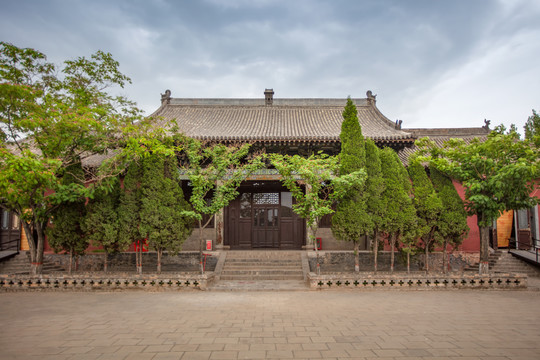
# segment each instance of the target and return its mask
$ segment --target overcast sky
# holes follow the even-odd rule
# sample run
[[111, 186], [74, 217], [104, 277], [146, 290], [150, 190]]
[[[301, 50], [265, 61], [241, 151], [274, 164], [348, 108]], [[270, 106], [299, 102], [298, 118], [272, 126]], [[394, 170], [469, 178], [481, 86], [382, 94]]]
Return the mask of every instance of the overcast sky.
[[426, 0], [422, 1], [298, 0], [219, 0], [191, 1], [143, 0], [139, 1], [103, 0], [82, 1], [70, 0], [0, 0], [0, 40], [42, 51], [54, 62], [91, 54], [98, 50], [110, 52], [133, 82], [123, 92], [149, 114], [160, 106], [160, 93], [170, 88], [173, 97], [263, 97], [264, 88], [274, 88], [276, 98], [347, 97], [364, 97], [368, 89], [377, 95], [377, 106], [390, 120], [402, 119], [405, 127], [482, 127], [484, 118], [492, 120], [492, 125], [516, 123], [521, 130], [532, 109], [540, 110], [540, 0]]

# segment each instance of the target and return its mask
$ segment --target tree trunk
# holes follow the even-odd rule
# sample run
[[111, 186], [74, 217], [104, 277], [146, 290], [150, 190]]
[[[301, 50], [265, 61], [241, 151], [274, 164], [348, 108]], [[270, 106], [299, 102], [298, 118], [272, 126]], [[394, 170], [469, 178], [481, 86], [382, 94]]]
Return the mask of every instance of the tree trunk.
[[199, 252], [200, 270], [201, 274], [204, 274], [203, 257], [203, 249], [204, 247], [203, 242], [204, 242], [203, 238], [203, 234], [202, 221], [200, 220], [198, 220], [199, 226], [199, 239], [200, 247]]
[[142, 274], [143, 272], [143, 264], [142, 266], [143, 260], [143, 254], [144, 240], [143, 240], [139, 249], [139, 274]]
[[354, 241], [354, 246], [355, 264], [355, 272], [359, 272], [359, 245], [358, 241]]
[[376, 229], [374, 232], [373, 246], [374, 256], [374, 272], [377, 272], [378, 262], [378, 240], [379, 242], [378, 236], [378, 232]]
[[160, 274], [161, 274], [161, 265], [162, 253], [162, 249], [158, 249], [157, 252], [157, 273]]
[[33, 275], [42, 275], [43, 263], [44, 241], [44, 236], [43, 227], [41, 223], [37, 222], [36, 225], [37, 239], [36, 254], [34, 267], [33, 270], [36, 271], [31, 274]]
[[448, 267], [447, 262], [447, 241], [446, 239], [443, 243], [443, 273], [446, 274], [447, 272]]
[[137, 274], [142, 274], [142, 256], [143, 240], [138, 240], [139, 246], [136, 252], [137, 272]]
[[316, 223], [315, 225], [309, 226], [309, 227], [311, 231], [312, 240], [316, 254], [317, 268], [317, 275], [320, 275], [320, 261], [318, 247], [316, 241], [316, 233], [318, 229], [318, 225]]
[[410, 271], [410, 253], [408, 250], [407, 255], [407, 272], [409, 275]]
[[105, 251], [104, 262], [104, 273], [107, 273], [108, 271], [108, 251]]
[[429, 243], [426, 241], [428, 240], [424, 240], [425, 250], [425, 270], [427, 274], [429, 271]]
[[69, 267], [69, 275], [73, 274], [72, 273], [73, 256], [73, 249], [70, 249], [69, 256], [70, 256]]
[[478, 214], [478, 223], [480, 235], [480, 254], [479, 273], [480, 275], [489, 273], [489, 228], [481, 225], [481, 224], [484, 219], [485, 215], [481, 214]]
[[393, 272], [394, 270], [394, 253], [396, 240], [398, 236], [398, 234], [393, 234], [390, 239], [391, 251], [390, 257], [391, 255], [390, 264], [390, 271]]

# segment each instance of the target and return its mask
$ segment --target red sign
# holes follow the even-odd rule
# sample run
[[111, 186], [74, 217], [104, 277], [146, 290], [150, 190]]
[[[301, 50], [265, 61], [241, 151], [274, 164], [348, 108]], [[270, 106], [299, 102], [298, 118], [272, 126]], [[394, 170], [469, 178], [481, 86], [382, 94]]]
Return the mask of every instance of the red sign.
[[212, 240], [206, 240], [206, 249], [207, 251], [211, 251], [212, 249]]

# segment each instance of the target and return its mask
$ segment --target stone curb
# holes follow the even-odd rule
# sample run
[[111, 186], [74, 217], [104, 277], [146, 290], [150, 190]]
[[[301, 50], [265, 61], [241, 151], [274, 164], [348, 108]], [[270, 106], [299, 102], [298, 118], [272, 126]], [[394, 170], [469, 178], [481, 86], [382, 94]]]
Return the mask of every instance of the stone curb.
[[19, 291], [128, 291], [132, 290], [158, 292], [156, 291], [165, 291], [207, 290], [208, 284], [212, 282], [214, 277], [213, 273], [202, 274], [163, 274], [159, 275], [155, 274], [135, 275], [93, 274], [77, 274], [73, 275], [55, 274], [37, 276], [23, 275], [0, 275], [0, 291], [6, 292]]
[[320, 275], [310, 272], [308, 275], [308, 282], [310, 290], [334, 290], [338, 289], [365, 290], [440, 290], [477, 289], [527, 289], [527, 275], [523, 274], [493, 274], [483, 275], [453, 274], [449, 275], [439, 274], [415, 274], [399, 273], [391, 274], [355, 273], [324, 274]]

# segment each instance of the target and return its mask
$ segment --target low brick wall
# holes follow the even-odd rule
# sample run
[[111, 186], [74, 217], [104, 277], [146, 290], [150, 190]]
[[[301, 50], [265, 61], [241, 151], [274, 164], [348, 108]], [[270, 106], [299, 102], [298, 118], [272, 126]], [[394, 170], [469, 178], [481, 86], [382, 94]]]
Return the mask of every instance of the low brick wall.
[[[354, 253], [351, 251], [319, 251], [319, 258], [322, 272], [345, 272], [354, 271]], [[449, 255], [449, 271], [454, 272], [461, 272], [465, 267], [478, 261], [480, 257], [478, 253], [453, 252]], [[360, 265], [360, 271], [373, 271], [373, 253], [369, 251], [359, 251]], [[384, 251], [380, 251], [378, 255], [378, 270], [385, 271], [390, 269], [390, 252]], [[442, 253], [430, 253], [429, 258], [429, 264], [430, 270], [437, 271], [442, 271]], [[425, 259], [423, 254], [417, 254], [411, 257], [411, 271], [417, 271], [425, 269]], [[396, 252], [394, 265], [396, 271], [407, 271], [406, 258]], [[315, 251], [308, 251], [309, 264], [311, 271], [316, 271], [316, 255]]]
[[[183, 251], [176, 255], [169, 255], [165, 253], [162, 258], [162, 271], [173, 271], [177, 272], [194, 271], [199, 271], [199, 251]], [[122, 253], [112, 254], [108, 256], [108, 271], [115, 271], [132, 272], [136, 273], [136, 253], [132, 252], [124, 252]], [[102, 271], [105, 257], [105, 253], [93, 253], [83, 255], [77, 259], [77, 271], [87, 272], [92, 271]], [[143, 272], [152, 273], [156, 271], [157, 265], [157, 252], [145, 252], [143, 255]], [[49, 261], [61, 266], [67, 270], [69, 267], [69, 256], [65, 254], [45, 254], [45, 258]], [[210, 255], [206, 259], [206, 271], [213, 271], [219, 258], [220, 251], [204, 252]], [[75, 263], [72, 268], [75, 269]]]
[[84, 274], [66, 275], [56, 274], [36, 276], [22, 275], [0, 275], [0, 291], [6, 292], [19, 291], [127, 291], [132, 290], [157, 292], [166, 291], [206, 290], [209, 284], [214, 280], [214, 273], [199, 274], [195, 273], [150, 275], [118, 274], [88, 273]]
[[441, 289], [445, 290], [458, 289], [523, 289], [527, 288], [527, 276], [522, 274], [491, 274], [487, 275], [469, 274], [450, 274], [400, 273], [386, 274], [377, 273], [362, 272], [358, 273], [340, 273], [317, 275], [314, 273], [308, 273], [308, 281], [310, 289], [315, 290], [319, 290], [348, 289], [361, 291], [378, 289], [399, 290], [436, 290]]

